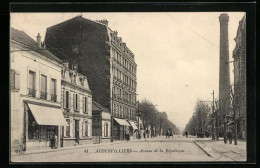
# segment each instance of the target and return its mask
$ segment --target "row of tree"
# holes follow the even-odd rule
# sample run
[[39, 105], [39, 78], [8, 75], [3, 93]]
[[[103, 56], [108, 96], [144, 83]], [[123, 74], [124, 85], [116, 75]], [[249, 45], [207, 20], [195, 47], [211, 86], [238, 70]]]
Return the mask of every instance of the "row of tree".
[[145, 130], [147, 131], [150, 126], [150, 128], [154, 128], [156, 129], [151, 129], [151, 137], [153, 137], [159, 135], [165, 135], [167, 130], [169, 130], [170, 129], [173, 134], [179, 133], [180, 131], [176, 126], [176, 125], [169, 120], [166, 112], [159, 112], [155, 105], [150, 101], [146, 99], [145, 99], [140, 102], [139, 101], [138, 114], [136, 115], [139, 115], [141, 120], [142, 120], [144, 129]]
[[[237, 126], [239, 122], [239, 117], [241, 116], [240, 111], [240, 96], [238, 91], [234, 93], [234, 89], [230, 86], [230, 91], [229, 100], [223, 102], [225, 103], [229, 103], [229, 109], [226, 111], [222, 109], [223, 110], [220, 109], [218, 100], [213, 102], [209, 101], [197, 101], [194, 112], [188, 123], [186, 125], [185, 130], [189, 132], [192, 135], [198, 135], [198, 133], [202, 133], [205, 134], [205, 132], [209, 132], [209, 133], [213, 134], [213, 139], [215, 139], [219, 140], [219, 137], [224, 137], [225, 144], [226, 143], [227, 135], [227, 127], [233, 129], [233, 138], [234, 136], [235, 145], [237, 145]], [[224, 129], [219, 130], [220, 126], [220, 125], [224, 126]], [[212, 103], [207, 103], [210, 102]]]
[[200, 101], [198, 100], [196, 104], [194, 112], [188, 123], [185, 128], [186, 131], [188, 131], [188, 133], [195, 136], [198, 133], [205, 133], [205, 131], [209, 131], [209, 127], [208, 126], [212, 123], [211, 116], [211, 108], [209, 104], [205, 102]]

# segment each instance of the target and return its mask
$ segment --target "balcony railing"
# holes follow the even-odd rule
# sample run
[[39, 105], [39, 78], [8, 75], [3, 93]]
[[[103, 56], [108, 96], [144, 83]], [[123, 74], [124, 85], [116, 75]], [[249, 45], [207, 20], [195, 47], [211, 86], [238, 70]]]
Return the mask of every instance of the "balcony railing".
[[47, 97], [47, 92], [45, 92], [41, 91], [40, 93], [40, 97], [41, 99], [45, 99], [46, 101]]
[[31, 88], [28, 88], [28, 95], [34, 97], [36, 96], [36, 90]]
[[57, 101], [57, 95], [55, 94], [51, 94], [51, 100], [55, 102]]

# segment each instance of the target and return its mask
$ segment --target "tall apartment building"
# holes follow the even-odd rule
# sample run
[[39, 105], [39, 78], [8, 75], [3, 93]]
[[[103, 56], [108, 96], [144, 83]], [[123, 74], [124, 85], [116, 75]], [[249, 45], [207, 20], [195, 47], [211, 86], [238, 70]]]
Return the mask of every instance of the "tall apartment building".
[[69, 20], [48, 28], [46, 32], [45, 40], [47, 48], [51, 50], [58, 57], [63, 60], [67, 60], [72, 65], [74, 61], [79, 63], [78, 67], [78, 71], [82, 74], [88, 77], [89, 85], [92, 92], [93, 100], [105, 107], [109, 108], [115, 120], [112, 133], [114, 139], [125, 139], [125, 134], [129, 134], [131, 136], [135, 136], [134, 131], [136, 128], [135, 124], [136, 118], [136, 112], [137, 108], [136, 103], [136, 84], [137, 86], [136, 77], [137, 65], [135, 62], [135, 56], [118, 35], [117, 31], [112, 31], [108, 26], [108, 20], [94, 21], [86, 19], [81, 16], [78, 16]]
[[246, 138], [246, 16], [244, 16], [240, 22], [238, 27], [237, 34], [235, 38], [236, 45], [233, 51], [234, 65], [234, 85], [235, 105], [237, 106], [238, 114], [237, 113], [238, 119], [238, 126], [237, 124], [238, 132], [238, 137], [243, 139]]

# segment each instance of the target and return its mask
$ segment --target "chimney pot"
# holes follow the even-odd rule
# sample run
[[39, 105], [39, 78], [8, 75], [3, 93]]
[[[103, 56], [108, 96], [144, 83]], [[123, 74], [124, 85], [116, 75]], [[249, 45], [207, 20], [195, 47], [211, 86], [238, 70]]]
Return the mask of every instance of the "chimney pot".
[[40, 33], [38, 33], [37, 40], [38, 46], [41, 47], [41, 38]]

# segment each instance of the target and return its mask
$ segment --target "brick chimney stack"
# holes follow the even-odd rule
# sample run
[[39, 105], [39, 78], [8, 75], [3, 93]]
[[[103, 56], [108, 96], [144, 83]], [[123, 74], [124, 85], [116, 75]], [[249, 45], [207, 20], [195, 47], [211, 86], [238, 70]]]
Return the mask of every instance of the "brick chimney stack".
[[230, 97], [229, 99], [230, 93], [230, 78], [229, 59], [229, 49], [228, 30], [228, 26], [229, 16], [226, 14], [221, 14], [219, 18], [220, 24], [220, 59], [219, 66], [220, 64], [219, 71], [219, 104], [220, 112], [223, 114], [228, 114], [230, 105]]
[[41, 47], [41, 38], [40, 33], [38, 33], [37, 38], [37, 42], [39, 47]]

